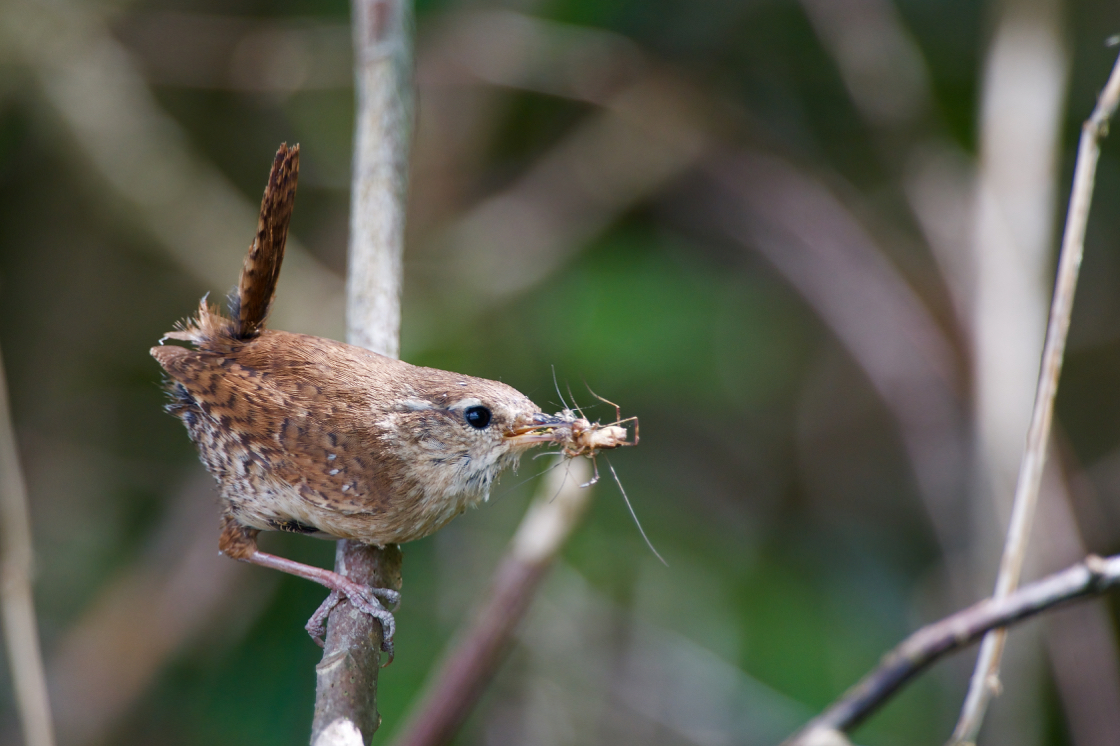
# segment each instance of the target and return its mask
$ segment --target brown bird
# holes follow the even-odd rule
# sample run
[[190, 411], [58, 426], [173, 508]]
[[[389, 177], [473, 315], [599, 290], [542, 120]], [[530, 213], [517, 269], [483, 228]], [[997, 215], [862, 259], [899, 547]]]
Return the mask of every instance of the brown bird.
[[[395, 591], [367, 588], [333, 572], [258, 551], [256, 538], [260, 531], [277, 530], [381, 545], [411, 541], [431, 534], [464, 510], [486, 499], [498, 476], [532, 446], [569, 436], [572, 419], [546, 415], [524, 395], [504, 383], [413, 365], [337, 341], [263, 328], [275, 295], [297, 183], [299, 147], [279, 147], [263, 198], [257, 233], [246, 258], [228, 319], [203, 298], [197, 315], [180, 324], [164, 338], [189, 342], [195, 347], [156, 346], [150, 352], [167, 374], [168, 411], [183, 421], [205, 465], [218, 482], [223, 507], [219, 548], [226, 556], [308, 578], [331, 589], [326, 611], [341, 595], [382, 622], [387, 642], [393, 636], [393, 616], [377, 599], [396, 605]], [[307, 625], [317, 640], [325, 613], [322, 607]]]

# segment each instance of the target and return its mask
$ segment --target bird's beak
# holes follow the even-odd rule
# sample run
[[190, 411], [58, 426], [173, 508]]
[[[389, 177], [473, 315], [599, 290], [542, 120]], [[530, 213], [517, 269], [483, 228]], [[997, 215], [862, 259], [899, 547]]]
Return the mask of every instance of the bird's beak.
[[538, 412], [520, 420], [504, 434], [505, 439], [512, 444], [522, 446], [529, 446], [539, 443], [558, 441], [557, 428], [570, 426], [569, 422], [563, 418]]

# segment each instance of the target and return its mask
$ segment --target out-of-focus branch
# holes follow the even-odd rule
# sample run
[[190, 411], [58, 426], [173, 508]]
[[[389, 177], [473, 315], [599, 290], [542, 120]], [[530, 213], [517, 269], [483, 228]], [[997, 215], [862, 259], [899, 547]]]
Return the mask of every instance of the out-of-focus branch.
[[[898, 174], [907, 187], [904, 193], [951, 294], [961, 326], [967, 329], [974, 277], [969, 262], [965, 227], [970, 209], [967, 196], [971, 191], [971, 158], [945, 133], [946, 128], [938, 121], [929, 72], [920, 47], [909, 32], [896, 5], [888, 0], [799, 0], [825, 50], [830, 54], [855, 106], [875, 136], [884, 169]], [[968, 531], [962, 522], [960, 532]]]
[[11, 416], [2, 358], [0, 358], [0, 613], [7, 652], [25, 739], [27, 746], [54, 746], [54, 736], [37, 627], [32, 589], [33, 557], [31, 528], [26, 493]]
[[[1017, 586], [1024, 561], [1050, 435], [1053, 407], [1062, 365], [1078, 275], [1084, 248], [1084, 241], [1100, 149], [1100, 141], [1107, 132], [1107, 126], [1120, 101], [1120, 63], [1118, 59], [1094, 110], [1083, 126], [1075, 168], [1052, 305], [1026, 448], [1022, 459], [1009, 528], [994, 595], [998, 599], [1006, 596]], [[998, 675], [1006, 634], [1001, 630], [985, 637], [962, 713], [953, 735], [953, 743], [973, 742], [980, 727]]]
[[[438, 86], [468, 78], [587, 100], [602, 107], [502, 192], [481, 202], [450, 231], [437, 266], [454, 274], [454, 287], [468, 286], [475, 302], [481, 297], [500, 298], [533, 285], [635, 202], [648, 197], [702, 162], [724, 195], [740, 199], [735, 207], [718, 216], [730, 233], [761, 251], [806, 298], [867, 373], [899, 421], [932, 522], [946, 551], [957, 542], [964, 519], [960, 504], [965, 442], [956, 351], [925, 305], [850, 212], [821, 181], [774, 157], [738, 159], [711, 155], [718, 136], [718, 108], [707, 95], [671, 78], [651, 73], [656, 67], [624, 39], [594, 34], [510, 13], [456, 16], [459, 30], [445, 34], [443, 48], [430, 52], [425, 81]], [[592, 48], [609, 61], [621, 85], [592, 95], [576, 73], [565, 75], [566, 60], [586, 58]], [[815, 215], [807, 219], [802, 201], [807, 201]], [[549, 51], [568, 50], [558, 58], [546, 57]], [[524, 71], [550, 70], [548, 77]]]
[[712, 159], [706, 170], [716, 191], [704, 201], [714, 207], [710, 222], [733, 239], [762, 254], [803, 297], [849, 352], [896, 418], [928, 514], [944, 553], [950, 554], [958, 538], [954, 525], [963, 520], [962, 501], [966, 442], [954, 348], [924, 304], [842, 202], [823, 183], [775, 156], [747, 153]]
[[[482, 199], [420, 250], [426, 253], [417, 264], [440, 286], [441, 294], [454, 293], [454, 306], [475, 311], [519, 293], [543, 280], [578, 249], [636, 203], [651, 196], [695, 164], [707, 150], [709, 125], [705, 99], [684, 81], [652, 65], [629, 40], [613, 34], [545, 21], [512, 12], [473, 12], [452, 14], [425, 48], [420, 84], [438, 92], [421, 123], [422, 142], [445, 153], [480, 127], [475, 109], [454, 105], [463, 99], [448, 88], [486, 83], [585, 101], [599, 106], [505, 188]], [[449, 153], [438, 166], [466, 157]]]
[[[1015, 0], [999, 4], [994, 33], [985, 53], [978, 121], [979, 149], [972, 198], [968, 246], [972, 284], [967, 321], [971, 345], [976, 491], [972, 517], [971, 568], [977, 583], [994, 584], [1007, 539], [1016, 520], [1014, 506], [1037, 394], [1054, 279], [1052, 272], [1055, 213], [1068, 58], [1063, 48], [1060, 3], [1055, 0]], [[1017, 633], [1020, 642], [1002, 663], [1015, 685], [1004, 688], [991, 729], [1020, 746], [1039, 746], [1043, 727], [1038, 686], [1031, 685], [1044, 673], [1034, 627]], [[986, 700], [1001, 688], [997, 675], [982, 681], [974, 674], [962, 713], [986, 708]], [[975, 741], [981, 718], [975, 718], [969, 727], [959, 722], [952, 740]], [[990, 636], [980, 647], [979, 658], [990, 662], [998, 636]], [[1040, 562], [1044, 555], [1035, 550], [1032, 561]], [[1028, 542], [1033, 532], [1027, 530], [1022, 537]]]
[[[886, 0], [800, 0], [820, 40], [834, 60], [853, 101], [877, 137], [886, 165], [906, 168], [906, 195], [953, 297], [962, 328], [984, 333], [968, 334], [986, 349], [977, 352], [978, 376], [991, 383], [977, 388], [997, 395], [980, 398], [1003, 406], [979, 406], [980, 433], [1005, 433], [1011, 448], [992, 447], [991, 434], [984, 438], [990, 473], [1004, 473], [1017, 467], [1028, 414], [1024, 403], [1031, 394], [1033, 361], [1037, 359], [1045, 288], [1038, 280], [1050, 234], [1049, 203], [1054, 176], [1053, 160], [1061, 112], [1063, 62], [1053, 18], [1042, 29], [1028, 28], [1026, 34], [1041, 50], [1008, 44], [998, 45], [992, 58], [1012, 58], [990, 66], [1007, 72], [989, 75], [989, 88], [1003, 88], [986, 93], [983, 149], [984, 201], [974, 209], [975, 169], [969, 157], [942, 134], [924, 61], [895, 6]], [[1078, 744], [1111, 743], [1111, 734], [1120, 731], [1120, 677], [1114, 633], [1101, 604], [1085, 604], [1049, 619], [1045, 629], [1046, 642], [1069, 729]], [[1086, 553], [1070, 509], [1068, 490], [1057, 468], [1043, 482], [1046, 533], [1038, 535], [1041, 563], [1050, 568], [1065, 565]], [[950, 561], [957, 593], [974, 591], [960, 576], [965, 564]], [[1031, 260], [1008, 260], [1000, 250], [1009, 244]], [[1025, 338], [1020, 357], [1002, 346], [1014, 338]], [[967, 227], [975, 211], [978, 236], [970, 242]], [[1009, 385], [1011, 370], [1026, 386]], [[1029, 687], [1019, 687], [1016, 696], [1031, 696]], [[1007, 217], [1030, 212], [1031, 221]], [[970, 256], [970, 243], [985, 257]], [[1011, 464], [1001, 469], [1005, 453]], [[1003, 20], [1021, 26], [1019, 18]]]
[[506, 10], [473, 9], [448, 13], [438, 25], [422, 57], [418, 77], [420, 84], [446, 90], [447, 86], [483, 83], [609, 106], [613, 96], [648, 72], [654, 66], [633, 41], [621, 35], [598, 28], [565, 24]]
[[549, 152], [545, 153], [509, 188], [484, 200], [459, 220], [446, 237], [444, 271], [455, 277], [455, 285], [469, 289], [475, 303], [505, 299], [538, 283], [591, 238], [606, 229], [625, 209], [653, 194], [697, 163], [709, 146], [702, 102], [692, 89], [669, 76], [648, 75], [621, 90]]
[[1100, 594], [1120, 583], [1120, 555], [1107, 558], [1091, 556], [1082, 563], [1028, 585], [1001, 598], [989, 598], [917, 631], [885, 656], [881, 664], [841, 698], [786, 742], [786, 746], [808, 746], [830, 732], [850, 730], [881, 706], [899, 689], [937, 659], [974, 641], [989, 630], [1005, 627], [1072, 600]]
[[[400, 302], [408, 162], [411, 129], [412, 15], [411, 0], [353, 0], [352, 12], [357, 108], [352, 184], [347, 303], [347, 341], [394, 358], [399, 354]], [[323, 658], [317, 669], [316, 702], [311, 741], [316, 746], [337, 746], [368, 743], [379, 724], [376, 702], [376, 686], [384, 633], [379, 622], [354, 610], [345, 599], [329, 615]], [[368, 586], [400, 590], [402, 554], [396, 545], [380, 548], [349, 541], [338, 542], [335, 571]]]
[[[923, 303], [845, 207], [822, 183], [776, 158], [765, 158], [763, 173], [750, 164], [711, 155], [717, 111], [710, 97], [670, 78], [648, 72], [656, 67], [620, 38], [584, 34], [581, 30], [508, 13], [464, 15], [459, 31], [445, 35], [443, 48], [430, 53], [425, 80], [436, 86], [470, 78], [588, 100], [603, 106], [506, 189], [477, 205], [450, 232], [436, 265], [456, 278], [442, 287], [470, 287], [471, 301], [500, 298], [533, 285], [634, 202], [653, 194], [700, 162], [709, 163], [722, 192], [755, 202], [718, 216], [736, 238], [763, 252], [807, 299], [862, 366], [899, 421], [932, 522], [947, 553], [957, 542], [964, 521], [961, 500], [965, 442], [955, 350]], [[587, 57], [580, 47], [592, 48], [609, 60], [622, 84], [591, 96], [577, 74], [563, 75], [564, 59]], [[542, 59], [549, 50], [567, 50], [567, 57]], [[801, 213], [806, 198], [815, 212], [811, 220]], [[526, 70], [551, 70], [551, 76], [525, 74]]]
[[931, 96], [928, 84], [928, 73], [918, 48], [899, 20], [897, 8], [885, 0], [801, 0], [801, 4], [814, 28], [836, 63], [846, 88], [859, 111], [869, 123], [879, 127], [894, 127], [910, 123], [928, 107]]
[[435, 746], [450, 741], [482, 694], [508, 649], [513, 633], [527, 611], [541, 581], [558, 553], [583, 516], [589, 503], [591, 490], [579, 486], [590, 475], [587, 461], [581, 459], [571, 461], [566, 468], [553, 468], [517, 530], [510, 547], [497, 570], [489, 593], [474, 617], [473, 623], [456, 644], [450, 656], [429, 678], [429, 687], [395, 746]]
[[[93, 5], [64, 2], [48, 4], [15, 0], [0, 5], [0, 38], [5, 51], [28, 67], [44, 96], [111, 195], [127, 206], [128, 214], [155, 236], [173, 259], [208, 288], [224, 293], [239, 274], [242, 253], [256, 223], [258, 208], [201, 155], [191, 150], [180, 127], [162, 110], [126, 50], [114, 39]], [[338, 279], [289, 237], [279, 303], [272, 318], [276, 327], [338, 338], [341, 332], [342, 294]]]
[[68, 746], [86, 746], [103, 743], [150, 685], [168, 659], [201, 637], [209, 647], [242, 633], [273, 593], [278, 580], [273, 573], [256, 573], [244, 564], [230, 561], [215, 550], [214, 527], [219, 519], [210, 476], [198, 472], [176, 492], [144, 552], [112, 578], [56, 643], [48, 664], [48, 681], [55, 708], [59, 741]]
[[256, 17], [178, 10], [143, 10], [134, 7], [114, 20], [114, 32], [138, 58], [146, 79], [156, 86], [213, 89], [280, 96], [311, 90], [349, 90], [353, 83], [350, 41], [353, 27], [347, 22], [327, 21], [311, 17]]

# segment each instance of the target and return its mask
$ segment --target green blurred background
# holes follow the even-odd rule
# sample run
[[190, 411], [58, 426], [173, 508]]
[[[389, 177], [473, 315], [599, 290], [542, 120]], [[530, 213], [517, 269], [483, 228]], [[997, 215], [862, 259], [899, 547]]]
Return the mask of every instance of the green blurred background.
[[[984, 596], [991, 586], [1029, 407], [1077, 137], [1114, 60], [1120, 9], [1104, 0], [977, 0], [423, 1], [416, 7], [416, 122], [406, 258], [402, 358], [510, 383], [552, 412], [561, 408], [551, 376], [589, 405], [586, 385], [641, 418], [641, 446], [609, 455], [667, 569], [651, 555], [608, 479], [540, 595], [509, 659], [457, 741], [464, 744], [774, 744], [843, 691], [909, 631]], [[163, 413], [158, 368], [146, 351], [207, 292], [222, 295], [234, 284], [273, 152], [281, 141], [301, 143], [302, 175], [275, 327], [341, 337], [353, 111], [348, 5], [343, 0], [79, 2], [0, 0], [0, 338], [30, 497], [38, 567], [36, 600], [61, 744], [305, 744], [319, 654], [302, 627], [325, 593], [317, 585], [217, 557], [215, 493], [179, 423]], [[1106, 141], [1057, 416], [1056, 443], [1028, 575], [1120, 549], [1120, 209], [1118, 144]], [[1112, 604], [1097, 601], [1018, 628], [982, 743], [1107, 745], [1120, 739], [1120, 676]], [[388, 742], [501, 556], [546, 463], [526, 460], [482, 508], [406, 549], [396, 662], [380, 676], [381, 742]], [[865, 744], [941, 744], [952, 729], [974, 656], [970, 651], [940, 664], [854, 734]], [[327, 567], [334, 545], [297, 536], [266, 536], [264, 548]], [[20, 743], [8, 666], [0, 659], [0, 743]]]

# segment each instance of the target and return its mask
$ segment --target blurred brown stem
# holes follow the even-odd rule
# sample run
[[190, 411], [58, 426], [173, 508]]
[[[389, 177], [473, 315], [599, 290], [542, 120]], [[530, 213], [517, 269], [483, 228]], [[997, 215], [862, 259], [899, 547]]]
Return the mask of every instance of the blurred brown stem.
[[[353, 166], [347, 295], [348, 341], [393, 358], [399, 354], [400, 300], [407, 168], [411, 128], [411, 6], [409, 0], [355, 0], [352, 9], [357, 115]], [[383, 632], [379, 623], [342, 602], [330, 613], [323, 658], [317, 669], [317, 692], [311, 742], [317, 746], [369, 743], [380, 721], [376, 706], [376, 688]], [[336, 554], [336, 571], [371, 587], [400, 589], [402, 556], [398, 546], [379, 548], [341, 540]]]
[[415, 709], [396, 746], [436, 746], [450, 741], [480, 698], [504, 657], [514, 632], [525, 615], [541, 582], [556, 556], [584, 514], [590, 498], [590, 489], [578, 486], [587, 479], [589, 470], [585, 460], [570, 461], [567, 468], [555, 468], [543, 483], [534, 502], [523, 519], [493, 579], [490, 592], [447, 659], [429, 678], [429, 686], [424, 698]]
[[1120, 554], [1107, 558], [1090, 556], [1083, 562], [1021, 588], [1001, 598], [989, 598], [917, 631], [885, 656], [880, 665], [820, 715], [785, 742], [786, 746], [807, 746], [831, 732], [851, 730], [881, 706], [906, 683], [939, 658], [971, 643], [990, 630], [1005, 627], [1072, 600], [1098, 595], [1120, 584]]
[[[994, 593], [995, 599], [1006, 597], [1017, 586], [1023, 566], [1039, 492], [1051, 426], [1054, 402], [1063, 360], [1078, 276], [1084, 249], [1084, 239], [1092, 197], [1101, 139], [1107, 134], [1108, 122], [1120, 102], [1120, 63], [1118, 59], [1091, 115], [1083, 124], [1052, 304], [1026, 447], [1021, 463], [1011, 517]], [[1001, 629], [985, 636], [960, 717], [950, 743], [969, 743], [974, 741], [982, 723], [988, 702], [995, 691], [1007, 631]]]
[[32, 591], [33, 553], [27, 498], [10, 411], [2, 358], [0, 358], [0, 608], [3, 630], [26, 746], [54, 746], [54, 736], [37, 628]]

